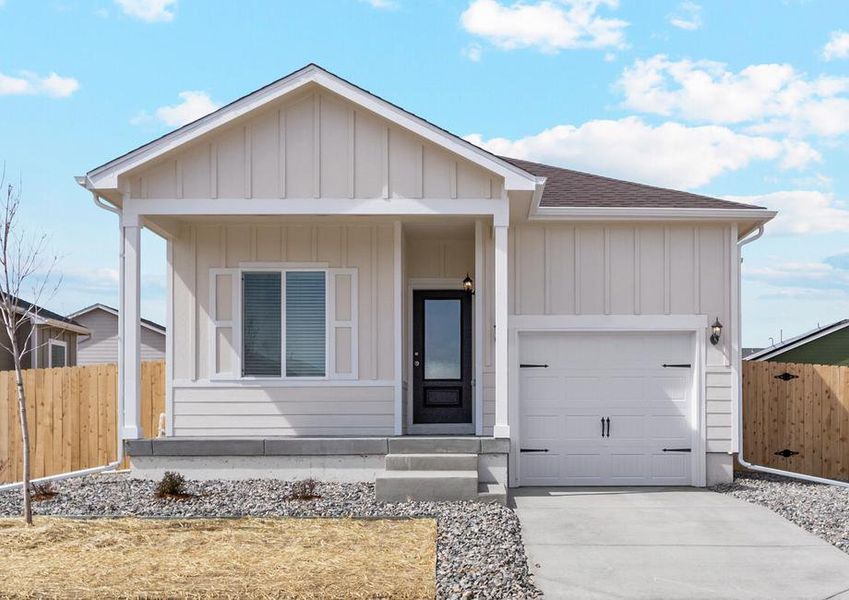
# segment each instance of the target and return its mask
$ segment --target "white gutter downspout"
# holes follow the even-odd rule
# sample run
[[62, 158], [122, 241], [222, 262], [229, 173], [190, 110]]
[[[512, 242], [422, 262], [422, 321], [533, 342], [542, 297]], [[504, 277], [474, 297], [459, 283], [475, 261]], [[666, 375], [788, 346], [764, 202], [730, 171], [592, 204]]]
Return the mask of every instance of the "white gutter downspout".
[[[61, 474], [48, 476], [31, 480], [31, 484], [38, 484], [67, 479], [115, 470], [121, 465], [124, 459], [124, 448], [121, 433], [123, 429], [123, 389], [122, 378], [118, 377], [117, 417], [117, 460], [106, 465], [78, 470]], [[91, 190], [92, 195], [95, 205], [119, 216], [120, 225], [121, 210], [104, 203], [95, 190]], [[119, 307], [123, 307], [123, 243], [119, 254], [120, 286]], [[22, 487], [22, 482], [0, 485], [0, 491], [16, 489]], [[118, 361], [119, 372], [122, 372], [122, 352], [119, 352]], [[121, 310], [119, 310], [119, 337], [121, 330]]]
[[[738, 377], [737, 424], [738, 447], [737, 460], [744, 468], [754, 471], [766, 473], [817, 483], [845, 487], [849, 487], [849, 482], [841, 481], [809, 475], [753, 464], [745, 460], [744, 456], [743, 433], [742, 394], [742, 371]], [[742, 264], [742, 258], [741, 252], [743, 246], [759, 239], [764, 234], [764, 226], [760, 225], [756, 233], [751, 236], [738, 241], [738, 257]], [[742, 348], [742, 330], [738, 326], [738, 347]], [[742, 317], [741, 302], [741, 293], [738, 292], [738, 312]]]

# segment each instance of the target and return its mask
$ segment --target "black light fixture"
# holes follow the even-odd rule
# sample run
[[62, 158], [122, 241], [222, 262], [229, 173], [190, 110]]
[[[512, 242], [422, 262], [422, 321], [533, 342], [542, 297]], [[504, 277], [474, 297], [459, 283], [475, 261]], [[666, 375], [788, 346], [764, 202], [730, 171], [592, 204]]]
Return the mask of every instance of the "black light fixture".
[[462, 282], [463, 288], [464, 291], [471, 294], [474, 294], [474, 283], [472, 279], [468, 273], [465, 277]]
[[723, 326], [719, 321], [717, 316], [715, 321], [711, 326], [711, 331], [710, 342], [714, 345], [718, 344]]

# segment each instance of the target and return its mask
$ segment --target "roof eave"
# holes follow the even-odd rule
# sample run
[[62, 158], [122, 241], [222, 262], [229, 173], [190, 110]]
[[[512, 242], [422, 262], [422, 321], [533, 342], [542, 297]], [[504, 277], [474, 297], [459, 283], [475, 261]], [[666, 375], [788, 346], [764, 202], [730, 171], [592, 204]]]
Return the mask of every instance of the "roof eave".
[[743, 360], [767, 360], [836, 332], [849, 326], [849, 320], [839, 322], [802, 336], [801, 339], [792, 338], [789, 340], [759, 351], [749, 355]]
[[776, 216], [777, 212], [758, 208], [706, 208], [652, 207], [551, 207], [539, 206], [530, 220], [621, 221], [676, 221], [699, 220], [728, 221], [744, 221], [762, 224], [767, 222]]

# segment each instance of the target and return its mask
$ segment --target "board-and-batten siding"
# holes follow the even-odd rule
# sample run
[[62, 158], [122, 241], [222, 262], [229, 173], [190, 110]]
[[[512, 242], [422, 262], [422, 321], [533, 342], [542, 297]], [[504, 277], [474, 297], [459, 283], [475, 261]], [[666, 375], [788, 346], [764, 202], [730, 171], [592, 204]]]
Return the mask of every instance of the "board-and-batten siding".
[[[100, 309], [95, 309], [74, 319], [91, 331], [91, 336], [77, 336], [77, 365], [83, 365], [117, 363], [118, 355], [118, 316]], [[140, 347], [142, 361], [165, 360], [165, 336], [141, 326]]]
[[[724, 452], [731, 450], [733, 382], [729, 359], [731, 342], [736, 335], [731, 326], [731, 310], [736, 304], [730, 288], [732, 228], [719, 225], [608, 225], [530, 224], [510, 228], [509, 276], [510, 314], [521, 315], [631, 315], [706, 314], [711, 322], [717, 316], [725, 326], [718, 346], [707, 344], [706, 403], [707, 451]], [[491, 354], [485, 354], [485, 418], [488, 423], [494, 412], [494, 375], [491, 368]], [[491, 325], [491, 304], [488, 300], [485, 321]], [[491, 256], [492, 241], [488, 238], [486, 256]], [[491, 346], [491, 327], [487, 327], [487, 337]], [[487, 279], [491, 281], [491, 268], [487, 266]]]
[[188, 145], [185, 149], [170, 154], [155, 164], [125, 177], [133, 198], [443, 198], [499, 198], [502, 184], [501, 178], [408, 132], [330, 92], [314, 90], [283, 99]]
[[[198, 222], [184, 225], [173, 245], [173, 303], [174, 356], [173, 435], [387, 435], [393, 432], [394, 335], [393, 330], [393, 265], [394, 233], [392, 224], [297, 224], [270, 216], [261, 223], [218, 223]], [[331, 268], [354, 268], [357, 274], [358, 385], [280, 387], [254, 382], [248, 386], [210, 380], [210, 269], [232, 268], [251, 262], [270, 263], [326, 263]]]

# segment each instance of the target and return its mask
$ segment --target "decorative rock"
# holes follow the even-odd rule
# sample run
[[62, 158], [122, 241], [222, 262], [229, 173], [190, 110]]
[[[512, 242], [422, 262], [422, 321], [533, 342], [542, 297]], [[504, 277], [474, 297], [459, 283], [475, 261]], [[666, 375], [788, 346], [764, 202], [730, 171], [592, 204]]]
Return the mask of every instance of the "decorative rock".
[[[42, 515], [93, 517], [126, 516], [157, 518], [205, 518], [251, 516], [265, 517], [434, 517], [438, 523], [437, 558], [437, 599], [491, 598], [528, 599], [541, 597], [529, 572], [518, 519], [512, 510], [495, 503], [461, 502], [411, 502], [387, 504], [376, 502], [373, 484], [320, 482], [316, 488], [320, 499], [305, 501], [288, 501], [293, 483], [279, 480], [213, 481], [187, 481], [186, 490], [196, 496], [184, 500], [160, 499], [154, 496], [155, 482], [131, 479], [124, 474], [110, 473], [60, 481], [53, 484], [58, 493], [52, 500], [34, 503], [34, 514]], [[0, 492], [0, 516], [19, 516], [21, 503], [19, 491]]]

